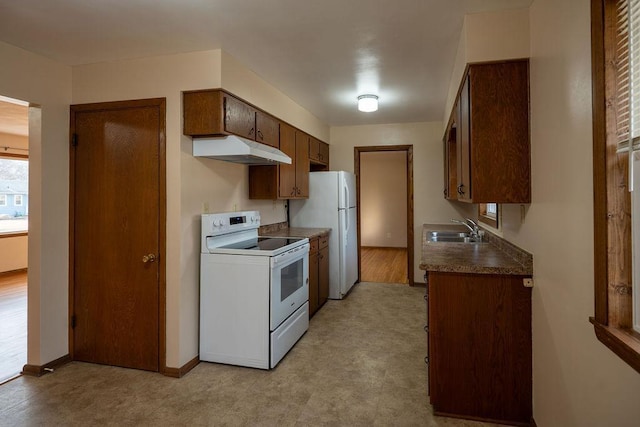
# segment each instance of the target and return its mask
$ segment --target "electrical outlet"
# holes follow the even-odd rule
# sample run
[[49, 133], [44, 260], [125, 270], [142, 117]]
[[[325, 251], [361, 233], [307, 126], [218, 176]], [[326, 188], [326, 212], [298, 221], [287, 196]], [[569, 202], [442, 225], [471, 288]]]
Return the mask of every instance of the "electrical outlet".
[[202, 209], [205, 214], [209, 213], [210, 211], [209, 203], [207, 202], [203, 202], [203, 204]]

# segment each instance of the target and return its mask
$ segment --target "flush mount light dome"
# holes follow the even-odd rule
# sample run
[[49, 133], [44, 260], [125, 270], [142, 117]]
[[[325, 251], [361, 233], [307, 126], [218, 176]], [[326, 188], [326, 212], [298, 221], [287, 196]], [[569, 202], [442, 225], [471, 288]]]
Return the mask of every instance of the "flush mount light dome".
[[378, 108], [378, 96], [369, 94], [365, 95], [358, 96], [358, 110], [364, 112], [375, 112]]

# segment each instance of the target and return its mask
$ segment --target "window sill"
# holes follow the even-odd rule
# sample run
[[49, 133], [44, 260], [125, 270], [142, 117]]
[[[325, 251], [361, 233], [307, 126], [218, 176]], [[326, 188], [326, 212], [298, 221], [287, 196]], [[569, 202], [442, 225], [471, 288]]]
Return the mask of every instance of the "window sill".
[[600, 323], [590, 316], [589, 320], [593, 324], [596, 335], [599, 340], [638, 372], [640, 373], [640, 335], [634, 331], [626, 329], [611, 327]]
[[19, 237], [24, 236], [28, 236], [28, 232], [26, 231], [22, 231], [18, 232], [14, 232], [0, 233], [0, 239], [3, 238]]

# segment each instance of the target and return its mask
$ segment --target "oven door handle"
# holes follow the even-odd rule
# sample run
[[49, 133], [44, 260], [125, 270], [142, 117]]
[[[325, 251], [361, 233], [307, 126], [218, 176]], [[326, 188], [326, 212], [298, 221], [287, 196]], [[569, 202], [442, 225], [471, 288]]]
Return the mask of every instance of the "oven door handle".
[[273, 258], [273, 266], [284, 266], [295, 261], [304, 257], [309, 251], [309, 244], [304, 244], [288, 251]]

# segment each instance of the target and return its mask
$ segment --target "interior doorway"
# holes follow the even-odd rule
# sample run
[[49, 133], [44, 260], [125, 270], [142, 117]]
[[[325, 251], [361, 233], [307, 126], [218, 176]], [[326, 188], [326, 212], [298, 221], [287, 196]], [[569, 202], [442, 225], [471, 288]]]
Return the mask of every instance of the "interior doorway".
[[358, 211], [358, 244], [360, 256], [358, 260], [359, 281], [376, 281], [390, 283], [407, 283], [412, 287], [414, 283], [413, 264], [414, 257], [413, 206], [413, 146], [405, 146], [383, 146], [355, 147], [355, 171], [357, 179]]
[[28, 252], [29, 166], [29, 104], [24, 101], [0, 96], [0, 383], [19, 375], [23, 367], [27, 362], [27, 285]]

